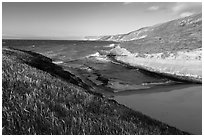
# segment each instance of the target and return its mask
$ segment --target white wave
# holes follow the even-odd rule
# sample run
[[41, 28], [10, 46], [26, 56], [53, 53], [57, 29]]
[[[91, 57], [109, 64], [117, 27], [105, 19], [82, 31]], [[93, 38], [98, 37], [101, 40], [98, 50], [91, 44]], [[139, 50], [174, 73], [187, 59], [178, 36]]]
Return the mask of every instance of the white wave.
[[95, 59], [102, 62], [110, 62], [109, 58], [108, 58], [104, 56], [99, 56], [101, 57], [96, 57]]
[[79, 69], [81, 69], [88, 70], [86, 71], [90, 72], [93, 70], [91, 68], [84, 66]]
[[96, 52], [96, 53], [88, 55], [87, 57], [86, 55], [86, 58], [90, 58], [100, 62], [110, 62], [110, 60], [106, 55], [102, 55], [98, 52]]
[[103, 47], [115, 47], [115, 44], [111, 44], [109, 45]]
[[146, 83], [142, 83], [142, 85], [161, 85], [171, 83], [173, 81], [167, 81], [163, 82], [152, 82]]
[[97, 57], [101, 55], [99, 54], [101, 53], [97, 52], [96, 53], [85, 56], [88, 58], [93, 57]]
[[61, 64], [65, 62], [61, 61], [53, 61], [52, 63], [57, 64]]

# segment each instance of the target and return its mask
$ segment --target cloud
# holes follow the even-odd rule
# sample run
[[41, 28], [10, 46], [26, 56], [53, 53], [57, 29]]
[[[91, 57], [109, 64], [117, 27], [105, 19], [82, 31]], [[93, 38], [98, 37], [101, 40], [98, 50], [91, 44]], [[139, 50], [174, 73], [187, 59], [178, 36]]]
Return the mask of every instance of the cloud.
[[135, 2], [123, 2], [124, 5], [126, 5], [134, 3]]
[[182, 3], [177, 3], [176, 5], [172, 7], [172, 11], [177, 12], [178, 12], [186, 8], [186, 4]]
[[154, 11], [159, 9], [159, 6], [152, 6], [147, 9], [149, 10]]
[[176, 3], [176, 4], [172, 6], [171, 11], [172, 9], [173, 13], [180, 15], [183, 14], [183, 15], [187, 14], [186, 15], [188, 14], [201, 12], [202, 10], [202, 3], [200, 2], [185, 2], [181, 3], [180, 2]]
[[190, 16], [194, 14], [193, 12], [184, 12], [180, 14], [180, 17], [183, 17]]

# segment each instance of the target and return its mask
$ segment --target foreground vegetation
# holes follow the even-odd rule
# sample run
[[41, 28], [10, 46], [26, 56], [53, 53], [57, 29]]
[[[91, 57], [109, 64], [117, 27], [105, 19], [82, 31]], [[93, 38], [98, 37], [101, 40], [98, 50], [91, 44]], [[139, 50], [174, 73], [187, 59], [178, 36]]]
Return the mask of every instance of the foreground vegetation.
[[5, 134], [189, 134], [167, 125], [144, 115], [139, 112], [134, 111], [112, 100], [103, 97], [91, 91], [91, 88], [78, 78], [69, 72], [64, 71], [62, 68], [52, 63], [52, 60], [41, 55], [32, 52], [9, 49], [3, 49], [2, 76], [2, 133]]

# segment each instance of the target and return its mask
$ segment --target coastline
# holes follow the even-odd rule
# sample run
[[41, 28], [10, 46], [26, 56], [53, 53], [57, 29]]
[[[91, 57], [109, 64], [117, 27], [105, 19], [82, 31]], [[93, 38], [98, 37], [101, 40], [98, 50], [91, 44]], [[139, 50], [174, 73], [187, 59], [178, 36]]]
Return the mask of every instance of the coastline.
[[[10, 49], [3, 49], [3, 87], [2, 110], [3, 120], [3, 134], [190, 134], [156, 120], [137, 111], [135, 111], [120, 104], [113, 100], [106, 98], [91, 91], [83, 81], [72, 73], [65, 71], [60, 67], [52, 63], [52, 60], [37, 53], [20, 50]], [[8, 100], [11, 91], [14, 99], [9, 101]], [[65, 123], [72, 130], [67, 130], [63, 127]], [[9, 119], [16, 120], [13, 124]], [[15, 86], [16, 80], [19, 83]], [[29, 84], [29, 90], [26, 85]], [[29, 123], [25, 122], [29, 119]], [[64, 124], [60, 122], [64, 120]], [[14, 90], [10, 90], [11, 87]], [[26, 97], [26, 99], [22, 98]]]
[[134, 55], [138, 53], [133, 54], [124, 48], [119, 47], [121, 46], [116, 46], [118, 47], [113, 48], [107, 56], [113, 61], [133, 67], [146, 71], [159, 74], [172, 79], [184, 82], [189, 82], [202, 84], [202, 60], [198, 60], [172, 59], [166, 59], [156, 58], [138, 57]]

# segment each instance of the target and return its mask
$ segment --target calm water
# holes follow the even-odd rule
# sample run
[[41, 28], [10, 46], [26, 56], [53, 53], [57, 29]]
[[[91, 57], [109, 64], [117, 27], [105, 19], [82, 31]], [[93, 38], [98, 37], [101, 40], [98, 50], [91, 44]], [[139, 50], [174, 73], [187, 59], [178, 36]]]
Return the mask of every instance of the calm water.
[[120, 103], [125, 105], [133, 109], [141, 112], [151, 117], [169, 124], [183, 130], [196, 134], [201, 134], [202, 128], [202, 86], [193, 84], [178, 83], [157, 75], [145, 72], [113, 62], [104, 55], [100, 54], [111, 49], [110, 45], [114, 42], [100, 42], [96, 41], [91, 42], [85, 41], [67, 41], [23, 40], [24, 41], [19, 40], [7, 41], [3, 40], [3, 47], [9, 46], [15, 48], [33, 51], [40, 53], [53, 59], [54, 62], [64, 67], [63, 69], [74, 68], [80, 76], [93, 82], [100, 87], [107, 89], [102, 94], [112, 97]]
[[162, 88], [151, 90], [153, 89], [146, 90], [146, 92], [141, 91], [137, 91], [130, 93], [121, 93], [116, 96], [115, 97], [116, 100], [121, 103], [135, 110], [137, 110], [151, 117], [164, 122], [170, 125], [178, 128], [185, 131], [188, 131], [194, 134], [201, 134], [202, 128], [202, 86], [194, 85], [174, 85], [176, 86], [168, 87], [160, 87]]

